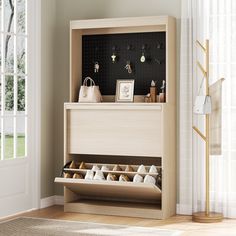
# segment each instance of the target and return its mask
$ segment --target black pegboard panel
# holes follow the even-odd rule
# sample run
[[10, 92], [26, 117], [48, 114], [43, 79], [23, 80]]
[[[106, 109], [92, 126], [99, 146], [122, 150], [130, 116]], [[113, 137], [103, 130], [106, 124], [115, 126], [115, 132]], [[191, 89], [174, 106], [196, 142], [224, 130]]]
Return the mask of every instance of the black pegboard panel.
[[[83, 79], [87, 76], [92, 77], [99, 86], [101, 91], [102, 95], [114, 95], [116, 92], [116, 79], [135, 79], [135, 95], [146, 95], [149, 91], [151, 80], [157, 81], [158, 93], [162, 84], [162, 80], [165, 80], [166, 76], [166, 36], [165, 32], [151, 32], [149, 33], [135, 33], [123, 34], [89, 35], [83, 36], [82, 41], [82, 50], [83, 48], [82, 63]], [[133, 69], [133, 73], [129, 74], [125, 68], [126, 63], [129, 59]], [[142, 48], [145, 44], [145, 50], [146, 63], [139, 62], [142, 55]], [[98, 73], [94, 73], [94, 63], [99, 61], [100, 68]], [[118, 58], [117, 62], [112, 63], [111, 56], [114, 50]], [[130, 46], [130, 50], [127, 48]]]

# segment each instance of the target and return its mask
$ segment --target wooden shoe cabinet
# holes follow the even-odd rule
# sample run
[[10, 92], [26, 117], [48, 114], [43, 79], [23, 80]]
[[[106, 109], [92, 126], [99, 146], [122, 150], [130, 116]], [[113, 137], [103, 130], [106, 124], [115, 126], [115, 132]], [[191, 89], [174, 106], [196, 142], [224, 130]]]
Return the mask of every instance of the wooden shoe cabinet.
[[[64, 185], [65, 212], [74, 212], [126, 216], [159, 219], [163, 219], [175, 214], [176, 204], [176, 136], [175, 53], [175, 19], [167, 16], [126, 18], [72, 21], [70, 27], [70, 102], [64, 104], [64, 163], [71, 161], [78, 163], [72, 168], [65, 168], [64, 172], [73, 174], [77, 173], [84, 177], [87, 171], [95, 164], [100, 168], [104, 165], [108, 166], [109, 171], [102, 171], [105, 176], [110, 173], [118, 176], [124, 174], [130, 178], [129, 182], [78, 179], [74, 178], [56, 177], [55, 182]], [[160, 67], [162, 77], [166, 82], [166, 103], [143, 103], [143, 93], [134, 95], [134, 103], [114, 103], [115, 94], [112, 83], [108, 82], [109, 76], [103, 79], [104, 103], [82, 104], [77, 102], [79, 90], [85, 71], [83, 61], [86, 55], [84, 41], [87, 36], [98, 36], [107, 40], [106, 35], [122, 37], [142, 33], [161, 33], [165, 42], [163, 49], [165, 60]], [[136, 183], [131, 181], [142, 163], [148, 171], [151, 165], [157, 166], [158, 173], [149, 173], [157, 179], [157, 184], [145, 183]], [[134, 171], [124, 171], [127, 165], [131, 166]], [[81, 162], [85, 162], [86, 168], [78, 168]], [[119, 165], [122, 169], [113, 171], [114, 165]], [[139, 77], [137, 86], [141, 85], [143, 81]], [[148, 69], [154, 62], [144, 66]], [[153, 47], [153, 40], [147, 39]], [[143, 177], [148, 173], [138, 173]], [[102, 80], [98, 76], [97, 83]], [[138, 43], [134, 42], [137, 50]], [[90, 52], [88, 56], [94, 57]], [[150, 70], [155, 71], [156, 67]], [[123, 63], [122, 58], [119, 63]], [[136, 69], [136, 73], [140, 70]]]

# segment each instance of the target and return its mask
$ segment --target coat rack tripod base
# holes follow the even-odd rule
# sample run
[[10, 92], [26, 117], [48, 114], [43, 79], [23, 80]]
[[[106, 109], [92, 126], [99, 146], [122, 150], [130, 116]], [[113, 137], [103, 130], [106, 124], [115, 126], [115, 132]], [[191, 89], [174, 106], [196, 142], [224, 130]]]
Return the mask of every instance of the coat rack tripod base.
[[[210, 209], [210, 157], [209, 136], [209, 123], [210, 119], [209, 114], [205, 114], [205, 133], [203, 133], [195, 126], [193, 126], [193, 129], [205, 143], [205, 173], [206, 179], [205, 184], [206, 192], [205, 207], [205, 211], [197, 212], [193, 213], [192, 218], [193, 222], [204, 223], [214, 223], [221, 222], [223, 219], [223, 214], [221, 213], [215, 212], [211, 212]], [[206, 40], [206, 44], [204, 47], [197, 39], [197, 46], [199, 46], [203, 51], [205, 54], [206, 68], [205, 70], [199, 61], [197, 61], [197, 65], [200, 70], [203, 74], [205, 78], [206, 90], [206, 95], [208, 96], [210, 95], [209, 90], [209, 40]]]

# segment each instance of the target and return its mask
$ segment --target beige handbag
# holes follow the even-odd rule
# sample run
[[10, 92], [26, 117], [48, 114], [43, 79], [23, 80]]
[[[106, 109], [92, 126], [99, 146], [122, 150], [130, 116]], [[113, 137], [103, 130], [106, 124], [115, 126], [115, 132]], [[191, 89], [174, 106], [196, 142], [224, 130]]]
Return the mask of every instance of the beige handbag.
[[[86, 77], [83, 83], [83, 84], [80, 89], [79, 96], [79, 102], [82, 103], [97, 103], [102, 102], [102, 97], [99, 88], [99, 86], [96, 86], [94, 80], [89, 77]], [[90, 81], [90, 86], [88, 86], [88, 81]]]

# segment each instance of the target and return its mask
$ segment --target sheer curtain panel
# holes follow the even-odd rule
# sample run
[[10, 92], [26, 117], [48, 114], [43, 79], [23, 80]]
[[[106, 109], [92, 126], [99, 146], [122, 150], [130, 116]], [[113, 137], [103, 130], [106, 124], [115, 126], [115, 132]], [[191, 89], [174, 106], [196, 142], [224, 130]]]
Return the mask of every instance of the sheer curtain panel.
[[236, 27], [236, 0], [182, 0], [181, 41], [181, 53], [180, 100], [179, 157], [179, 197], [178, 212], [182, 214], [190, 214], [194, 211], [201, 211], [205, 209], [205, 174], [204, 145], [200, 139], [192, 132], [192, 124], [199, 126], [203, 131], [204, 127], [203, 117], [197, 117], [192, 115], [192, 108], [194, 100], [202, 78], [201, 74], [196, 68], [196, 60], [205, 61], [201, 57], [201, 53], [196, 48], [196, 38], [204, 44], [206, 39], [210, 39], [210, 85], [221, 78], [225, 78], [223, 85], [222, 147], [222, 156], [210, 156], [210, 197], [211, 211], [215, 211], [222, 212], [225, 217], [236, 217], [236, 170], [236, 130]]

